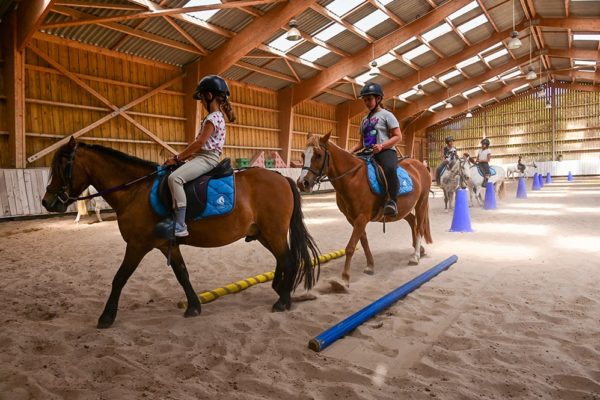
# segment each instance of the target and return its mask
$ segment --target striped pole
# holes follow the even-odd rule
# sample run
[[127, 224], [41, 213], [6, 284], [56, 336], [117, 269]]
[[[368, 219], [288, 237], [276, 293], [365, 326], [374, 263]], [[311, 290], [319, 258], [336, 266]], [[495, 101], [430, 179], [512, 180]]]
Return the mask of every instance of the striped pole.
[[[205, 304], [227, 295], [240, 292], [252, 286], [270, 281], [274, 279], [274, 271], [270, 271], [265, 273], [257, 275], [208, 291], [198, 294], [201, 304]], [[321, 264], [323, 264], [334, 259], [340, 258], [346, 254], [345, 249], [339, 250], [324, 254], [318, 257]], [[178, 308], [187, 308], [187, 301], [179, 301], [177, 304]]]
[[398, 300], [404, 297], [443, 271], [448, 268], [458, 260], [457, 256], [453, 255], [415, 278], [377, 300], [310, 340], [308, 346], [312, 350], [319, 352], [360, 325], [391, 305]]

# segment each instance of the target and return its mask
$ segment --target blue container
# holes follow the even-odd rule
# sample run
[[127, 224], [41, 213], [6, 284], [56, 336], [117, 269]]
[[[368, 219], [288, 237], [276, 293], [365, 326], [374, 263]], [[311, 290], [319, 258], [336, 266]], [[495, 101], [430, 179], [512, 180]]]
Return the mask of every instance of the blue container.
[[484, 202], [484, 209], [487, 210], [493, 210], [497, 208], [495, 195], [494, 184], [491, 182], [487, 182], [486, 187], [486, 192]]
[[453, 216], [450, 232], [472, 232], [470, 215], [467, 196], [468, 196], [467, 189], [458, 189], [456, 192], [455, 206]]
[[527, 195], [525, 181], [523, 177], [520, 177], [519, 179], [517, 191], [516, 196], [516, 198], [521, 199], [527, 199]]

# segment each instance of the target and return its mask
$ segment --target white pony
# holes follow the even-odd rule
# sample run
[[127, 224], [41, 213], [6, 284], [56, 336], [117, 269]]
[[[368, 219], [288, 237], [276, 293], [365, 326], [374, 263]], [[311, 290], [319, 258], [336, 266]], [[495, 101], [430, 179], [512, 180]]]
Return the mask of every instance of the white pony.
[[[470, 175], [469, 185], [470, 189], [470, 199], [472, 204], [472, 195], [474, 194], [480, 207], [483, 205], [483, 189], [482, 185], [483, 181], [483, 176], [479, 173], [478, 167], [468, 155], [465, 155], [465, 161], [469, 164]], [[505, 195], [505, 183], [506, 173], [502, 167], [495, 165], [490, 165], [496, 172], [496, 174], [489, 177], [487, 182], [492, 182], [494, 187], [495, 193], [498, 199], [503, 199]]]
[[528, 170], [528, 168], [538, 169], [536, 164], [535, 161], [534, 161], [527, 163], [527, 162], [522, 165], [525, 165], [525, 169], [521, 174], [521, 172], [518, 168], [518, 164], [516, 165], [511, 166], [507, 167], [507, 177], [513, 179], [516, 177], [524, 176], [522, 177], [527, 178], [529, 177]]
[[[87, 200], [81, 200], [77, 201], [77, 214], [76, 218], [74, 222], [78, 224], [82, 215], [87, 216], [90, 209], [95, 211], [96, 217], [98, 222], [102, 222], [101, 213], [100, 215], [101, 210], [100, 205], [101, 197], [97, 197]], [[82, 197], [97, 193], [97, 190], [93, 186], [89, 186], [81, 195]]]
[[440, 177], [440, 186], [444, 193], [445, 211], [447, 212], [454, 208], [454, 199], [456, 191], [459, 187], [465, 188], [469, 185], [470, 179], [470, 174], [469, 167], [464, 159], [459, 158], [454, 154], [448, 160], [448, 165]]

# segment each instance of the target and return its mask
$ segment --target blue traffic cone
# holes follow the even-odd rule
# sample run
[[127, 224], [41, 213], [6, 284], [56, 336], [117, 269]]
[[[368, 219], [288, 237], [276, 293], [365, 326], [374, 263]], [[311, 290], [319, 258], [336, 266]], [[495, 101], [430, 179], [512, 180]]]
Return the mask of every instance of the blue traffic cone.
[[540, 175], [537, 173], [535, 173], [533, 177], [532, 186], [531, 190], [534, 191], [538, 191], [542, 188], [540, 186], [538, 176]]
[[571, 171], [568, 172], [567, 181], [571, 182], [572, 180], [573, 182], [573, 176], [571, 172]]
[[527, 199], [527, 195], [525, 181], [523, 177], [520, 177], [519, 179], [517, 191], [516, 196], [516, 198], [521, 199]]
[[540, 189], [544, 187], [543, 176], [541, 173], [538, 176], [538, 180], [540, 188]]
[[450, 232], [472, 232], [470, 216], [467, 197], [468, 195], [468, 189], [458, 189], [456, 192], [455, 205], [452, 223], [451, 225]]
[[550, 172], [547, 172], [547, 173], [545, 181], [546, 184], [551, 184], [552, 182], [552, 180]]
[[484, 209], [487, 210], [493, 210], [497, 208], [495, 194], [494, 185], [492, 182], [488, 182], [486, 186], [486, 190], [484, 202]]

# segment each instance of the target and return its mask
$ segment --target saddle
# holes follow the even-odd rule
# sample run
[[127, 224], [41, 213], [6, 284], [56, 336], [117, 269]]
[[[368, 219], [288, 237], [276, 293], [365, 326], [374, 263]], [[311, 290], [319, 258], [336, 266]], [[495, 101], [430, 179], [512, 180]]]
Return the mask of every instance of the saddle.
[[[233, 208], [235, 198], [234, 173], [229, 157], [219, 163], [216, 167], [207, 173], [183, 185], [187, 199], [186, 220], [197, 220], [210, 216], [228, 214]], [[150, 195], [150, 202], [154, 211], [161, 217], [168, 217], [172, 211], [172, 197], [168, 182], [168, 177], [172, 171], [162, 168], [158, 173], [153, 185]]]
[[[376, 195], [381, 196], [387, 194], [387, 184], [382, 167], [370, 157], [366, 158], [360, 156], [367, 165], [367, 173], [370, 189]], [[413, 183], [411, 178], [405, 169], [400, 166], [397, 166], [396, 172], [399, 182], [399, 188], [398, 195], [405, 195], [412, 192], [413, 188]], [[409, 157], [402, 157], [399, 162], [405, 159]]]
[[[490, 172], [490, 177], [496, 175], [496, 170], [491, 166], [489, 166]], [[480, 175], [480, 176], [484, 177], [484, 173], [482, 169], [481, 170], [481, 166], [477, 165], [477, 169]]]

